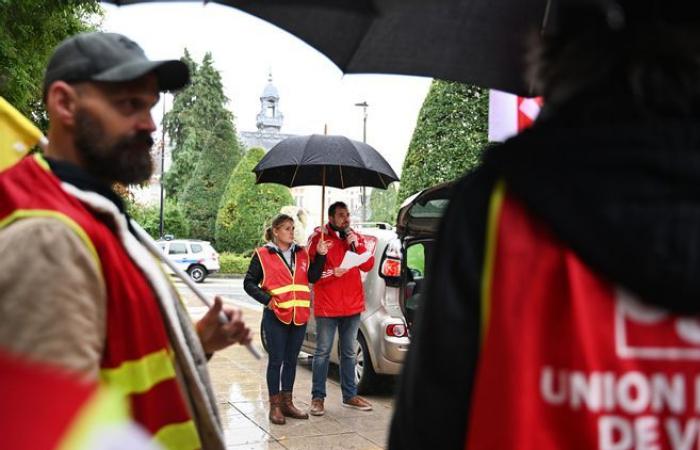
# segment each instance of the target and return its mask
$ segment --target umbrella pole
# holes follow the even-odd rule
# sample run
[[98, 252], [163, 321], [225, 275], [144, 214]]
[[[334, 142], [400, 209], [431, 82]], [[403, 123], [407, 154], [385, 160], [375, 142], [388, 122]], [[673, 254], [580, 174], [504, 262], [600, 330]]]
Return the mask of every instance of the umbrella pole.
[[325, 186], [326, 182], [325, 177], [325, 166], [323, 166], [322, 171], [322, 205], [320, 217], [321, 217], [321, 235], [322, 233], [321, 240], [325, 239], [324, 234], [325, 236], [324, 223], [324, 219], [323, 215], [325, 210]]

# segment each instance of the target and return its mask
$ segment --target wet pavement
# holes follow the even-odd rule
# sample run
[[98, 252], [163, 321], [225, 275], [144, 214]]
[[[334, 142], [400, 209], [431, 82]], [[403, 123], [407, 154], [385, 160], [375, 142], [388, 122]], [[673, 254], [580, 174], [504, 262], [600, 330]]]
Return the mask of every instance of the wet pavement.
[[[393, 387], [390, 382], [379, 394], [363, 396], [373, 403], [373, 411], [359, 411], [341, 406], [341, 395], [337, 369], [331, 369], [327, 383], [326, 414], [320, 417], [310, 416], [309, 420], [299, 420], [288, 418], [285, 425], [272, 425], [268, 419], [268, 401], [265, 377], [267, 358], [260, 342], [258, 332], [263, 308], [248, 303], [247, 299], [237, 299], [228, 297], [227, 302], [243, 309], [245, 319], [255, 334], [253, 345], [263, 354], [263, 359], [258, 361], [243, 347], [236, 346], [216, 353], [209, 363], [210, 373], [225, 431], [227, 448], [234, 449], [378, 449], [386, 448], [386, 440], [393, 407], [392, 391]], [[311, 377], [311, 358], [302, 352], [298, 361], [294, 395], [295, 406], [307, 412], [310, 405]], [[191, 315], [196, 319], [204, 313], [205, 309], [183, 285], [178, 283]]]

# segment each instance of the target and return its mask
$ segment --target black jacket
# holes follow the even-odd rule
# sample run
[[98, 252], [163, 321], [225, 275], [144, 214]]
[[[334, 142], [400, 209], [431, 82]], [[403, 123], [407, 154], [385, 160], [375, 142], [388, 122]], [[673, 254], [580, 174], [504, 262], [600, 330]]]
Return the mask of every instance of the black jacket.
[[[257, 301], [264, 305], [268, 304], [272, 296], [267, 292], [261, 289], [259, 285], [263, 278], [263, 270], [257, 253], [253, 253], [249, 267], [245, 276], [243, 286], [247, 294]], [[325, 255], [319, 255], [311, 262], [307, 273], [310, 284], [316, 281], [320, 278], [325, 262]], [[295, 244], [292, 253], [292, 260], [290, 271], [293, 271], [297, 252], [304, 248]], [[266, 245], [265, 249], [271, 253], [278, 253], [286, 263], [286, 262], [279, 249]]]
[[598, 99], [575, 102], [554, 114], [546, 110], [532, 129], [486, 152], [482, 166], [458, 182], [440, 229], [425, 301], [420, 311], [399, 388], [390, 436], [390, 449], [464, 448], [471, 394], [479, 348], [479, 300], [488, 203], [495, 180], [504, 179], [511, 194], [517, 197], [587, 264], [605, 278], [638, 294], [643, 300], [675, 312], [700, 314], [700, 120], [696, 118], [654, 118], [634, 109], [632, 102], [601, 95]]

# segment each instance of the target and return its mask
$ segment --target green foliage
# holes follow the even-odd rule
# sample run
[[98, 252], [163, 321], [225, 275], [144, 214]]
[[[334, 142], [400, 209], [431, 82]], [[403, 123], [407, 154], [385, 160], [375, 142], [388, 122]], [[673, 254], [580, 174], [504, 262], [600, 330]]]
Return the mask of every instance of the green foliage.
[[407, 248], [407, 267], [410, 269], [419, 270], [421, 274], [425, 274], [425, 249], [423, 243], [418, 243], [412, 245]]
[[488, 90], [455, 82], [434, 80], [421, 109], [415, 130], [403, 166], [401, 184], [398, 197], [399, 203], [412, 194], [435, 184], [455, 179], [476, 166], [479, 162], [482, 151], [487, 143], [488, 117]]
[[190, 232], [193, 237], [205, 240], [214, 240], [216, 217], [221, 198], [233, 169], [242, 157], [243, 150], [236, 134], [233, 115], [226, 107], [228, 100], [224, 94], [220, 73], [214, 67], [211, 54], [207, 53], [200, 65], [196, 65], [186, 52], [183, 59], [193, 71], [192, 85], [176, 95], [173, 110], [166, 115], [165, 124], [166, 129], [174, 146], [173, 155], [173, 165], [165, 179], [165, 185], [169, 196], [176, 198], [184, 211], [190, 225]]
[[[144, 206], [130, 202], [128, 206], [129, 214], [155, 239], [160, 238], [160, 209], [159, 205]], [[170, 234], [178, 238], [185, 238], [189, 237], [189, 229], [188, 224], [181, 210], [176, 203], [166, 200], [164, 212], [164, 234]]]
[[226, 274], [245, 274], [247, 271], [250, 264], [251, 256], [250, 254], [244, 254], [244, 255], [228, 252], [224, 252], [219, 255], [220, 268], [220, 272]]
[[387, 190], [384, 190], [373, 188], [370, 196], [369, 205], [371, 213], [370, 214], [369, 220], [373, 222], [385, 222], [394, 225], [395, 223], [398, 211], [397, 198], [399, 190], [397, 183], [392, 183]]
[[45, 131], [48, 123], [42, 104], [42, 82], [46, 64], [52, 51], [63, 39], [80, 32], [95, 29], [104, 14], [98, 0], [57, 0], [53, 1], [35, 0], [0, 0], [0, 95]]
[[264, 149], [252, 147], [237, 166], [231, 175], [228, 185], [222, 199], [216, 222], [216, 238], [217, 246], [222, 250], [232, 251], [241, 253], [250, 251], [262, 242], [264, 228], [283, 207], [295, 203], [288, 188], [283, 186], [269, 183], [255, 185], [255, 174], [251, 171], [264, 155]]

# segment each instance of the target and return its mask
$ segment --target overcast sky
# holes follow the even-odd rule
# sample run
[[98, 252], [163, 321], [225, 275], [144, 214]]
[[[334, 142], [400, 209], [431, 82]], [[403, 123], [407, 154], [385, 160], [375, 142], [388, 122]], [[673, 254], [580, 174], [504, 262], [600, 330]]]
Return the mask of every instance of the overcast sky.
[[[197, 61], [207, 52], [212, 52], [216, 67], [222, 75], [225, 93], [230, 99], [229, 107], [235, 114], [237, 131], [255, 131], [255, 117], [260, 109], [260, 96], [266, 83], [269, 69], [280, 95], [279, 107], [284, 116], [283, 134], [322, 134], [326, 123], [330, 134], [339, 134], [362, 141], [362, 111], [355, 103], [368, 101], [367, 142], [378, 150], [399, 174], [408, 147], [419, 111], [430, 84], [429, 78], [386, 75], [343, 75], [339, 69], [324, 56], [295, 37], [266, 22], [231, 8], [215, 4], [204, 5], [200, 2], [187, 3], [154, 3], [118, 7], [103, 4], [106, 13], [102, 29], [124, 34], [138, 42], [152, 59], [180, 58], [186, 46]], [[153, 111], [159, 123], [163, 105], [159, 105]], [[171, 108], [172, 96], [166, 97], [166, 108]]]

